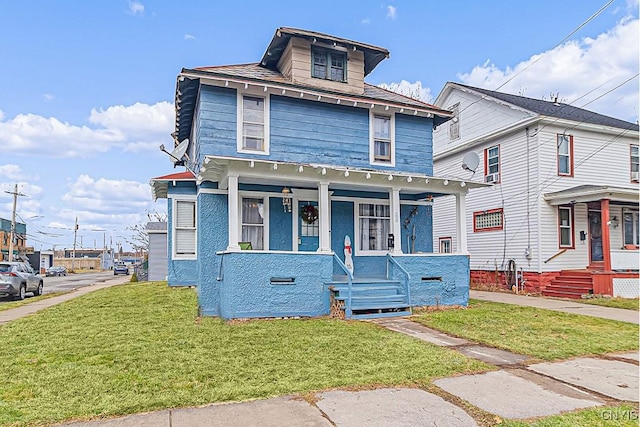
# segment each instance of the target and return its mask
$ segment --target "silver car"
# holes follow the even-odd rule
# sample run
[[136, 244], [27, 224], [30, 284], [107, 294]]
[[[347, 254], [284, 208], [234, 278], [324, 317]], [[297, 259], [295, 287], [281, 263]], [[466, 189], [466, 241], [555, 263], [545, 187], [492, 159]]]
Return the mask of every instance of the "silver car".
[[27, 292], [32, 292], [36, 296], [42, 295], [43, 289], [43, 277], [31, 267], [28, 263], [22, 262], [10, 262], [2, 261], [0, 264], [0, 295], [10, 295], [22, 301], [25, 297]]

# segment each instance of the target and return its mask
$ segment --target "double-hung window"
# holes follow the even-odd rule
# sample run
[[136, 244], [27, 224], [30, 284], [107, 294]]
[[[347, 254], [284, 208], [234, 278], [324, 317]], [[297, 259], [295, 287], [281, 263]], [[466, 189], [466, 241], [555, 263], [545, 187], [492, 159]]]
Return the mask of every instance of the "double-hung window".
[[439, 253], [451, 253], [452, 251], [452, 238], [450, 237], [440, 237], [439, 240]]
[[268, 154], [269, 150], [268, 137], [269, 122], [268, 105], [269, 103], [268, 98], [258, 96], [243, 94], [238, 94], [238, 151], [261, 154]]
[[265, 211], [264, 199], [260, 198], [242, 198], [242, 242], [250, 242], [253, 250], [263, 250], [265, 247], [264, 242], [265, 232], [264, 221]]
[[637, 182], [640, 180], [639, 171], [640, 170], [639, 166], [640, 162], [639, 147], [638, 145], [630, 145], [630, 160], [631, 182]]
[[574, 248], [573, 216], [573, 210], [572, 206], [559, 206], [558, 211], [559, 242], [559, 248]]
[[395, 120], [394, 116], [374, 114], [371, 111], [370, 116], [370, 163], [391, 166], [395, 166]]
[[341, 82], [346, 81], [346, 53], [338, 51], [313, 47], [312, 50], [312, 77], [317, 78]]
[[358, 206], [358, 216], [359, 250], [363, 252], [388, 251], [387, 244], [391, 226], [390, 219], [390, 208], [388, 204], [359, 203]]
[[193, 258], [196, 254], [196, 202], [192, 200], [175, 200], [174, 205], [174, 256], [178, 258]]
[[625, 209], [623, 212], [623, 225], [624, 245], [631, 245], [636, 246], [640, 245], [640, 225], [639, 212], [634, 210], [629, 210]]
[[573, 136], [569, 135], [559, 134], [557, 137], [557, 160], [558, 176], [573, 176]]
[[485, 149], [485, 182], [490, 183], [496, 183], [500, 182], [500, 146], [494, 146], [489, 148]]

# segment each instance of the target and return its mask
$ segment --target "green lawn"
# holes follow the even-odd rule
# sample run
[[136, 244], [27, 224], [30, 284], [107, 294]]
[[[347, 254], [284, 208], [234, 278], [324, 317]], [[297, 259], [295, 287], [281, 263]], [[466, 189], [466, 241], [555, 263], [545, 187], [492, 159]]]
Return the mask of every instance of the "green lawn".
[[454, 351], [437, 347], [365, 322], [347, 322], [327, 319], [226, 322], [213, 318], [197, 318], [195, 290], [168, 288], [166, 284], [145, 282], [118, 286], [94, 292], [0, 327], [0, 424], [22, 425], [134, 413], [159, 409], [267, 397], [339, 387], [364, 387], [374, 385], [428, 385], [432, 378], [491, 369], [486, 365], [468, 358]]
[[637, 298], [609, 298], [595, 297], [597, 298], [592, 298], [580, 300], [579, 302], [589, 304], [602, 306], [616, 308], [640, 311], [640, 300]]
[[579, 315], [505, 304], [471, 300], [468, 309], [425, 312], [413, 317], [413, 320], [435, 329], [495, 347], [545, 360], [563, 359], [576, 356], [594, 355], [638, 349], [638, 325]]
[[40, 296], [28, 297], [23, 300], [19, 300], [7, 302], [3, 302], [0, 306], [0, 312], [14, 308], [44, 299], [46, 299], [60, 295], [66, 293], [61, 291], [59, 292], [54, 292], [46, 294]]
[[614, 426], [619, 427], [638, 427], [638, 406], [621, 405], [616, 407], [609, 406], [605, 407], [600, 407], [577, 411], [573, 413], [553, 416], [538, 420], [525, 422], [523, 421], [505, 421], [500, 424], [500, 427], [610, 427]]

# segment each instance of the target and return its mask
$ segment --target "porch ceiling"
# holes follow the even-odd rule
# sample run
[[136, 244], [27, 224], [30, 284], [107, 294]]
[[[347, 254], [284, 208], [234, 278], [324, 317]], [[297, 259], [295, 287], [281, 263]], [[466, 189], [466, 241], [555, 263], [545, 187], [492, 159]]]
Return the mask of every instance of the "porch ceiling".
[[391, 188], [396, 188], [407, 194], [433, 193], [434, 195], [466, 193], [469, 189], [488, 187], [488, 184], [428, 176], [423, 174], [411, 174], [402, 172], [360, 169], [329, 165], [285, 162], [250, 159], [243, 159], [215, 156], [205, 156], [204, 160], [197, 178], [197, 182], [207, 181], [218, 182], [221, 189], [226, 189], [229, 174], [238, 174], [239, 182], [246, 183], [269, 185], [294, 186], [306, 188], [317, 188], [317, 184], [321, 182], [329, 183], [331, 189], [374, 191], [387, 191]]
[[640, 193], [637, 187], [632, 188], [608, 186], [582, 185], [563, 190], [544, 194], [544, 198], [551, 206], [580, 203], [584, 203], [598, 201], [606, 198], [612, 202], [639, 203], [639, 197]]

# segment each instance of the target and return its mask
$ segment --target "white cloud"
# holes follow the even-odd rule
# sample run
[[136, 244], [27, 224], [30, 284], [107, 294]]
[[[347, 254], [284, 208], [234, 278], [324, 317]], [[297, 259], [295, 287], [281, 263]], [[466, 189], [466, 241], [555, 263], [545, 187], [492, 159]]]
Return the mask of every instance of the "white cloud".
[[405, 96], [425, 102], [429, 103], [433, 102], [433, 97], [432, 97], [430, 88], [423, 88], [421, 81], [417, 81], [413, 83], [411, 83], [405, 80], [398, 83], [394, 82], [389, 84], [383, 83], [378, 86], [382, 88], [389, 90], [393, 92], [399, 93]]
[[16, 201], [17, 209], [17, 214], [24, 220], [41, 213], [41, 207], [40, 198], [44, 191], [42, 187], [24, 181], [10, 182], [4, 182], [0, 179], [0, 218], [11, 218], [13, 207], [13, 193], [15, 189], [15, 184], [18, 184], [18, 191], [19, 195]]
[[190, 34], [185, 34], [184, 36], [184, 40], [195, 40], [195, 36], [194, 36]]
[[[633, 78], [630, 82], [608, 94], [604, 94], [638, 73], [638, 60], [640, 24], [638, 18], [624, 18], [613, 28], [595, 38], [586, 38], [570, 41], [551, 50], [536, 55], [512, 67], [507, 67], [503, 70], [488, 61], [469, 72], [457, 75], [459, 79], [466, 84], [494, 90], [511, 78], [514, 79], [498, 90], [504, 92], [518, 94], [537, 99], [549, 98], [551, 93], [558, 93], [563, 101], [570, 103], [593, 90], [593, 92], [578, 101], [573, 105], [634, 122], [636, 122], [638, 113], [639, 92], [638, 77]], [[601, 98], [592, 103], [588, 103], [601, 95]]]
[[49, 102], [51, 101], [55, 98], [53, 94], [47, 93], [46, 92], [43, 96], [45, 100], [45, 101]]
[[129, 8], [128, 13], [132, 15], [144, 15], [144, 10], [145, 8], [143, 4], [139, 2], [135, 1], [129, 1], [128, 6]]
[[95, 179], [83, 173], [73, 182], [69, 186], [69, 191], [61, 197], [67, 209], [89, 212], [102, 216], [114, 216], [138, 213], [151, 205], [151, 192], [149, 184], [134, 181], [120, 180], [110, 180], [103, 178]]
[[172, 104], [165, 101], [151, 105], [139, 103], [129, 106], [113, 106], [103, 110], [92, 109], [89, 120], [94, 127], [75, 125], [63, 122], [53, 117], [48, 118], [33, 114], [20, 114], [9, 120], [4, 120], [0, 114], [0, 146], [16, 154], [33, 154], [57, 157], [90, 157], [117, 147], [132, 151], [154, 148], [170, 139], [169, 135], [173, 128], [174, 113]]
[[397, 9], [396, 7], [392, 5], [388, 5], [387, 8], [387, 15], [386, 13], [387, 18], [394, 20], [397, 16]]
[[37, 176], [33, 177], [26, 173], [22, 169], [19, 165], [11, 164], [6, 164], [4, 165], [0, 165], [0, 178], [5, 178], [12, 181], [27, 180], [37, 180], [38, 178]]
[[370, 22], [370, 18], [366, 17], [368, 18], [363, 18], [361, 21], [361, 23], [367, 25], [365, 24], [370, 24], [371, 20]]

